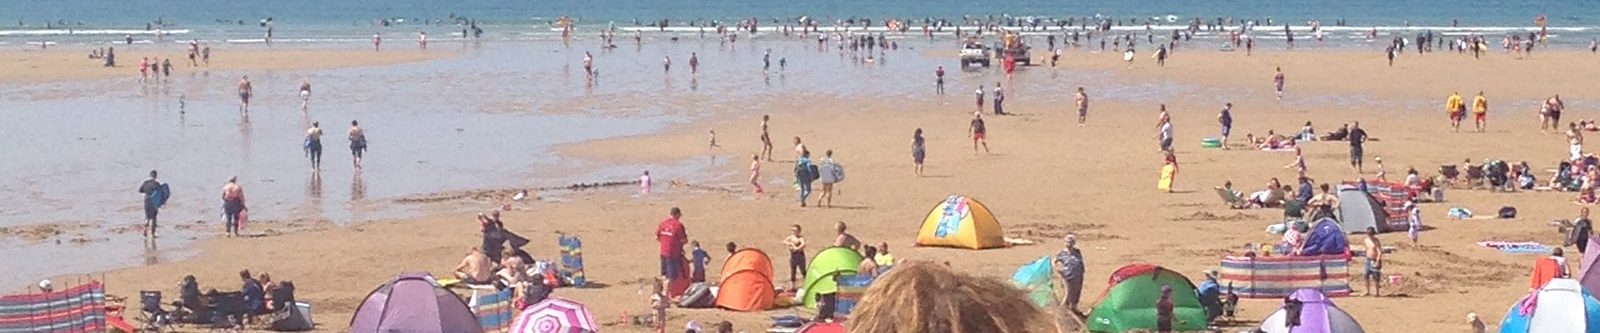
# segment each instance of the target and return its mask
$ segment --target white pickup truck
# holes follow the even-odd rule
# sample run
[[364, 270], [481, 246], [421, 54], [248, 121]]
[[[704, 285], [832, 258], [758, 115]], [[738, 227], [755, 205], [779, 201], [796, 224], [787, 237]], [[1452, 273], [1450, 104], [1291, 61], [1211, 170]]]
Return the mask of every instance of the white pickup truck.
[[960, 51], [960, 62], [962, 67], [978, 66], [989, 67], [991, 58], [989, 54], [989, 49], [981, 43], [973, 42], [967, 42]]

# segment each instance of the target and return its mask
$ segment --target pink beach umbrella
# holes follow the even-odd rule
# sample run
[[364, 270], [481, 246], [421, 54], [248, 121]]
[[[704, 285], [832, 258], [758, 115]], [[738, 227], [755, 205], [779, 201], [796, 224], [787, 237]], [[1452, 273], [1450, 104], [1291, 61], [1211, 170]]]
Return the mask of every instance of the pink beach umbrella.
[[529, 307], [520, 313], [512, 326], [511, 333], [593, 333], [598, 332], [598, 326], [589, 310], [583, 304], [562, 298], [550, 297], [544, 301]]

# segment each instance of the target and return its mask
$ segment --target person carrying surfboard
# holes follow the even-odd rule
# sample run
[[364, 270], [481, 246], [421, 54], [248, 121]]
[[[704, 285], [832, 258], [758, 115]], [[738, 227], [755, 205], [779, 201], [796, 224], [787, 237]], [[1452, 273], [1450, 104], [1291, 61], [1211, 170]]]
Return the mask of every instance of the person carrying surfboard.
[[149, 178], [143, 181], [138, 190], [144, 197], [145, 224], [143, 234], [146, 237], [154, 237], [157, 226], [157, 218], [159, 209], [166, 202], [170, 195], [170, 191], [167, 185], [160, 182], [156, 179], [158, 174], [156, 170], [152, 170], [149, 174]]

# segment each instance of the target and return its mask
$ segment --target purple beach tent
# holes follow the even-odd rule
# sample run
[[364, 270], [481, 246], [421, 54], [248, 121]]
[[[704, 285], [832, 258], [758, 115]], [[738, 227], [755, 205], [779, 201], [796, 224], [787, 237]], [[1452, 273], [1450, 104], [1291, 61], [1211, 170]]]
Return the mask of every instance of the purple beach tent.
[[432, 332], [447, 333], [479, 333], [483, 331], [477, 318], [465, 302], [454, 293], [437, 285], [427, 273], [405, 273], [378, 287], [366, 297], [351, 319], [349, 332], [366, 333]]

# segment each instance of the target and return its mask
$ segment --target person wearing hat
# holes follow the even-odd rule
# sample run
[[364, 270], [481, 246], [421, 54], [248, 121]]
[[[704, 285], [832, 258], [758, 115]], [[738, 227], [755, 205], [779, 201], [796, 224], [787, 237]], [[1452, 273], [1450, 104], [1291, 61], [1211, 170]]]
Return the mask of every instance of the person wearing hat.
[[1077, 308], [1081, 295], [1084, 278], [1084, 262], [1081, 252], [1076, 246], [1076, 234], [1068, 234], [1064, 239], [1065, 247], [1054, 256], [1053, 263], [1054, 269], [1059, 277], [1062, 288], [1056, 290], [1064, 290], [1064, 295], [1059, 295], [1061, 304], [1071, 311], [1077, 312]]
[[1223, 309], [1223, 304], [1220, 290], [1220, 286], [1217, 280], [1217, 272], [1214, 270], [1206, 270], [1204, 273], [1204, 278], [1196, 290], [1199, 301], [1205, 310], [1208, 323], [1213, 322], [1222, 315]]

